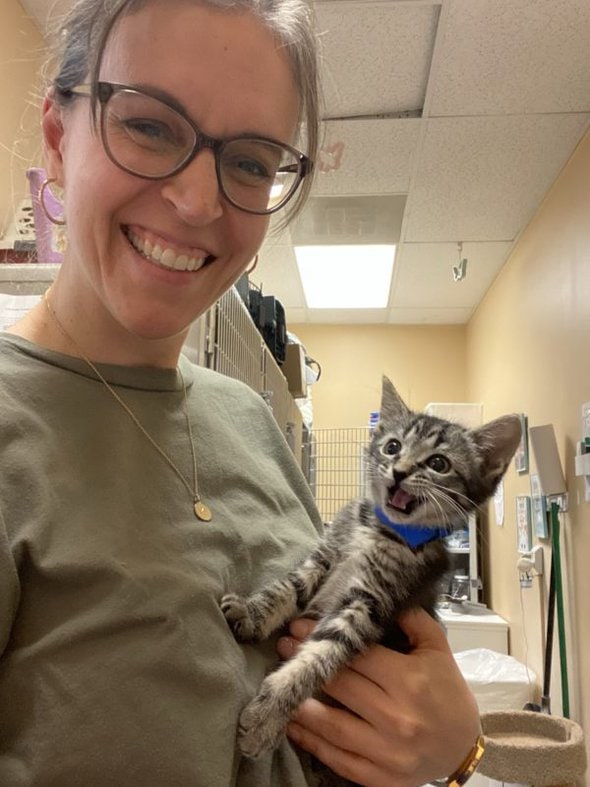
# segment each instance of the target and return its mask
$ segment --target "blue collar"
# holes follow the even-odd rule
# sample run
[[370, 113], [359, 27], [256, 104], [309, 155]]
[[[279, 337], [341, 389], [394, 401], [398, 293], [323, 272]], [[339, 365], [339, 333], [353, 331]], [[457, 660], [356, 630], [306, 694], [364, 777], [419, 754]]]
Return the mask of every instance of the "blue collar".
[[446, 537], [450, 533], [446, 528], [415, 524], [409, 525], [404, 525], [391, 521], [380, 507], [375, 506], [374, 512], [380, 522], [390, 529], [404, 541], [409, 547], [414, 549], [432, 541]]

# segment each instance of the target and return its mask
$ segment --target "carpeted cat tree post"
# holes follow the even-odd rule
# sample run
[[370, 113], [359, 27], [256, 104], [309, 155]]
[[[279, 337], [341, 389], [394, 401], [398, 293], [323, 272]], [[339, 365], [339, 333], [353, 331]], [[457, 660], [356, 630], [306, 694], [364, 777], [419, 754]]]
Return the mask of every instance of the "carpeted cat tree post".
[[573, 787], [586, 771], [586, 755], [582, 728], [575, 722], [568, 719], [530, 711], [496, 711], [482, 714], [482, 725], [485, 743], [485, 753], [478, 770], [482, 775], [504, 782], [530, 784], [536, 787]]

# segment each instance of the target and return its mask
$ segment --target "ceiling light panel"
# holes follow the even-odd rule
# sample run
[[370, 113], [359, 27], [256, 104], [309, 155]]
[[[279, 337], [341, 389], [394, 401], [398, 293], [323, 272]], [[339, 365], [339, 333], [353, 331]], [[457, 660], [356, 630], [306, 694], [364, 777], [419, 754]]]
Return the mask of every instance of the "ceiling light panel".
[[390, 244], [381, 245], [333, 245], [295, 246], [295, 254], [307, 305], [311, 309], [346, 309], [385, 308], [388, 302], [396, 247]]

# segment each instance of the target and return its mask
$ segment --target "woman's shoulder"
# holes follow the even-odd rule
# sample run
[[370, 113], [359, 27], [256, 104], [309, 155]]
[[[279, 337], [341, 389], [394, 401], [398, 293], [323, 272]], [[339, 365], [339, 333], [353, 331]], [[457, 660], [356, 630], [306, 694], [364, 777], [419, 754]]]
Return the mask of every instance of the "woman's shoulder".
[[4, 340], [4, 335], [0, 335], [0, 444], [3, 449], [12, 437], [30, 429], [31, 425], [39, 416], [32, 403], [35, 399], [34, 393], [35, 375], [31, 372], [27, 359], [22, 357], [15, 349], [14, 344]]
[[208, 401], [222, 401], [226, 404], [233, 403], [242, 407], [255, 407], [263, 410], [267, 408], [261, 395], [245, 382], [227, 375], [208, 368], [196, 365], [183, 357], [183, 362], [190, 365], [194, 392], [196, 396], [208, 397]]

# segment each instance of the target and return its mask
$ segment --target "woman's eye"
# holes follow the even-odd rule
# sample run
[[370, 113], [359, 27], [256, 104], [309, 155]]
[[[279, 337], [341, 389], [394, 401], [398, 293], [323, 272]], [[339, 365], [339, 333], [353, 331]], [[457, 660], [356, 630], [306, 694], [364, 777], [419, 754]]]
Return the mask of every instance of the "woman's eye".
[[235, 158], [231, 163], [232, 170], [235, 177], [252, 181], [266, 181], [271, 177], [266, 166], [260, 160], [249, 158]]
[[387, 441], [383, 447], [383, 452], [387, 455], [392, 456], [396, 455], [400, 452], [401, 448], [401, 444], [397, 439], [392, 439]]
[[444, 474], [448, 472], [451, 468], [451, 464], [449, 460], [445, 457], [441, 455], [432, 455], [426, 462], [427, 466], [431, 469], [438, 473]]
[[146, 118], [129, 118], [124, 121], [123, 125], [126, 131], [135, 141], [169, 145], [176, 143], [175, 134], [168, 125], [157, 120]]

